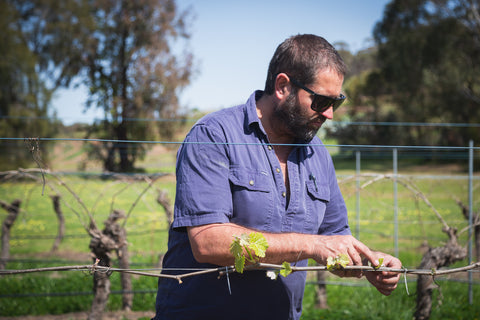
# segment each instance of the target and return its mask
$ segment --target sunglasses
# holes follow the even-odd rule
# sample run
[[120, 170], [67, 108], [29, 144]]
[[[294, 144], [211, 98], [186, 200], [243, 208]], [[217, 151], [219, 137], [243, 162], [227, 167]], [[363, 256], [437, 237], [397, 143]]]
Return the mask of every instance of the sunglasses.
[[289, 78], [293, 85], [304, 90], [314, 96], [312, 102], [311, 109], [319, 113], [323, 113], [331, 107], [333, 107], [333, 112], [345, 101], [346, 97], [342, 94], [337, 98], [333, 98], [316, 93], [310, 89], [306, 87], [298, 81], [292, 78]]

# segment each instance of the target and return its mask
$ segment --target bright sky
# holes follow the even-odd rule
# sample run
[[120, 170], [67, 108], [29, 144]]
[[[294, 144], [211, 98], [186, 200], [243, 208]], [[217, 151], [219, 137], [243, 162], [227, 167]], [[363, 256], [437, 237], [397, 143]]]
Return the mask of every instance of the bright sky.
[[[191, 38], [189, 44], [196, 61], [197, 74], [189, 86], [181, 94], [180, 101], [183, 106], [190, 109], [197, 108], [206, 111], [211, 111], [245, 102], [250, 94], [257, 89], [263, 89], [269, 61], [278, 45], [292, 34], [313, 33], [324, 37], [331, 43], [343, 41], [349, 45], [352, 52], [368, 47], [371, 42], [373, 27], [382, 17], [387, 0], [296, 0], [250, 0], [236, 1], [214, 0], [176, 0], [180, 9], [193, 8], [194, 18], [191, 24]], [[102, 118], [102, 112], [93, 110], [84, 113], [84, 103], [87, 97], [85, 89], [60, 90], [52, 104], [59, 118], [66, 124], [77, 122], [91, 122], [95, 117]]]

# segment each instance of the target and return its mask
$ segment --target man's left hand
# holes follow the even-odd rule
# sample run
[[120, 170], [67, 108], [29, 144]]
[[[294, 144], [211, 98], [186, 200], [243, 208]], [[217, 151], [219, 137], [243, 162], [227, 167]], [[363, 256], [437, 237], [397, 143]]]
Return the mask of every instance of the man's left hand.
[[[389, 296], [396, 287], [400, 277], [400, 273], [394, 272], [366, 271], [365, 276], [370, 283], [381, 293], [386, 296]], [[402, 268], [402, 264], [400, 260], [394, 257], [384, 253], [376, 252], [378, 259], [383, 258], [383, 262], [382, 266], [392, 268]]]

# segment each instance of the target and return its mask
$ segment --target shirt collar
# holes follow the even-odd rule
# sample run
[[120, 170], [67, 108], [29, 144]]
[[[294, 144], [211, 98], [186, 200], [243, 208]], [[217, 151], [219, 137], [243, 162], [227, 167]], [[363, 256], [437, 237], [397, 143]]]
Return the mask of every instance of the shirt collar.
[[[261, 132], [266, 136], [266, 132], [258, 116], [256, 105], [256, 101], [265, 93], [261, 90], [257, 90], [251, 94], [246, 103], [246, 131], [253, 130], [255, 124], [257, 124]], [[302, 141], [297, 139], [296, 143], [302, 145], [309, 145], [313, 142], [314, 143], [320, 143], [318, 137], [314, 137], [312, 140], [308, 141], [302, 140]]]
[[246, 103], [246, 123], [245, 123], [247, 127], [245, 129], [249, 131], [250, 130], [254, 130], [254, 124], [257, 124], [261, 132], [265, 135], [266, 135], [266, 131], [265, 131], [261, 122], [258, 116], [256, 104], [256, 102], [264, 93], [263, 91], [259, 90], [258, 90], [253, 93], [250, 96]]

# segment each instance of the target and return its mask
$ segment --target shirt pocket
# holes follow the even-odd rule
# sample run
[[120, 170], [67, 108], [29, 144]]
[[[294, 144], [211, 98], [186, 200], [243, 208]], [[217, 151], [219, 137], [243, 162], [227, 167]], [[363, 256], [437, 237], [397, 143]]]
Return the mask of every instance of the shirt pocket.
[[272, 216], [274, 208], [272, 178], [267, 173], [242, 167], [230, 168], [229, 178], [232, 195], [232, 215], [231, 222], [248, 227], [255, 228], [261, 230], [270, 231]]
[[318, 182], [310, 181], [306, 181], [306, 187], [308, 195], [307, 204], [307, 208], [305, 221], [304, 228], [307, 233], [317, 233], [324, 218], [325, 214], [326, 207], [330, 199], [330, 189], [327, 183], [323, 184]]
[[246, 189], [250, 191], [270, 192], [271, 184], [268, 174], [251, 170], [241, 169], [243, 168], [238, 168], [230, 170], [229, 179], [233, 186], [241, 189]]

